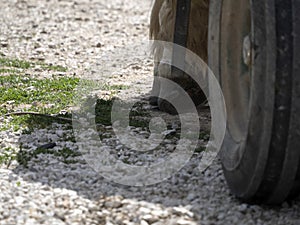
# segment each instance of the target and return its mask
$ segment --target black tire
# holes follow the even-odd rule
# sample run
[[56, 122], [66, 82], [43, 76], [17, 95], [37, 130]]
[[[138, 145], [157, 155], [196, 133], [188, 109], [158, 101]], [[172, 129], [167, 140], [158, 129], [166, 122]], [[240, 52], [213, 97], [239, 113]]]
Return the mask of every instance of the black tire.
[[[245, 201], [272, 204], [278, 204], [289, 198], [295, 197], [300, 191], [300, 52], [300, 0], [268, 0], [264, 1], [258, 0], [242, 0], [210, 0], [210, 18], [208, 46], [209, 65], [219, 80], [224, 94], [227, 113], [227, 130], [220, 155], [224, 173], [231, 192], [239, 198]], [[249, 38], [251, 47], [249, 52], [245, 51], [247, 44], [247, 35]], [[248, 54], [243, 55], [243, 50]]]

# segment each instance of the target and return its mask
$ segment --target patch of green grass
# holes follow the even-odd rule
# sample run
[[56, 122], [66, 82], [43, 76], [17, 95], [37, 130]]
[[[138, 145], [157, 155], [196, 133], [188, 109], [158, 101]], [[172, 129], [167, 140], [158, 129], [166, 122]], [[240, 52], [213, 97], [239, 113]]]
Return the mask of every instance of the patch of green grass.
[[[24, 70], [37, 67], [38, 66], [45, 70], [61, 72], [66, 72], [67, 70], [68, 69], [62, 66], [49, 64], [48, 64], [41, 62], [33, 62], [35, 61], [30, 62], [25, 60], [17, 59], [15, 59], [0, 57], [0, 69], [2, 66], [2, 70], [11, 70], [12, 67], [13, 68], [22, 69]], [[6, 68], [10, 68], [10, 69], [8, 69]], [[1, 70], [0, 72], [1, 74]]]
[[151, 120], [143, 119], [131, 118], [130, 122], [129, 123], [130, 126], [143, 128], [148, 130], [149, 122]]
[[16, 159], [16, 151], [14, 149], [7, 147], [9, 148], [6, 148], [0, 151], [0, 165], [7, 165], [5, 166], [9, 167], [12, 161]]
[[[43, 79], [28, 75], [28, 70], [37, 67], [43, 70], [52, 71], [57, 71], [66, 72], [68, 69], [61, 66], [51, 65], [40, 62], [33, 62], [17, 59], [10, 59], [0, 56], [0, 115], [18, 111], [32, 111], [44, 114], [58, 114], [63, 110], [68, 110], [73, 104], [74, 91], [79, 82], [79, 78], [71, 77], [51, 76], [53, 77]], [[10, 148], [0, 149], [0, 164], [9, 166], [12, 161], [16, 160], [23, 165], [27, 165], [28, 161], [39, 154], [52, 154], [56, 156], [61, 157], [64, 162], [69, 163], [73, 163], [77, 160], [73, 158], [79, 154], [66, 148], [60, 150], [44, 149], [39, 148], [32, 152], [27, 152], [23, 150], [21, 145], [19, 150], [15, 150]], [[16, 131], [22, 129], [25, 134], [30, 134], [34, 128], [46, 128], [54, 122], [66, 123], [66, 121], [47, 117], [32, 115], [23, 115], [21, 116], [13, 116], [13, 120], [0, 124], [0, 130], [9, 130]], [[71, 114], [66, 114], [58, 116], [61, 117], [71, 118]]]
[[200, 153], [205, 151], [206, 149], [206, 147], [202, 146], [198, 147], [193, 151], [196, 153]]
[[112, 107], [114, 100], [115, 99], [107, 100], [101, 99], [97, 99], [96, 108], [95, 106], [95, 111], [96, 119], [95, 117], [96, 123], [97, 124], [104, 124], [102, 125], [110, 126], [111, 124], [111, 113]]
[[126, 90], [130, 88], [128, 85], [121, 85], [123, 84], [117, 85], [112, 85], [108, 83], [102, 83], [102, 82], [98, 80], [88, 79], [83, 79], [82, 81], [81, 79], [80, 87], [82, 91], [83, 89], [82, 93], [85, 93], [88, 89], [88, 91], [93, 90], [111, 91], [113, 91]]
[[103, 90], [112, 91], [122, 90], [126, 90], [129, 89], [129, 86], [125, 85], [113, 85], [105, 84], [102, 86]]
[[[23, 60], [0, 57], [0, 114], [5, 114], [17, 111], [32, 111], [47, 114], [57, 114], [62, 110], [68, 109], [73, 104], [74, 91], [79, 82], [79, 78], [71, 77], [52, 76], [51, 78], [42, 79], [33, 77], [27, 74], [25, 70], [38, 66], [44, 70], [53, 71], [67, 71], [67, 68], [61, 67], [62, 66], [50, 65], [39, 62], [30, 62]], [[25, 116], [14, 116], [14, 119], [8, 124], [2, 124], [0, 128], [2, 130], [7, 130], [11, 128], [15, 131], [27, 126], [32, 127], [36, 125], [45, 127], [52, 123], [54, 119], [37, 116], [27, 115]], [[1, 76], [4, 72], [6, 76]], [[70, 117], [70, 115], [65, 115], [65, 117]]]
[[[40, 79], [32, 78], [27, 75], [17, 75], [13, 74], [13, 75], [4, 76], [0, 76], [0, 104], [7, 104], [7, 102], [13, 102], [15, 108], [23, 104], [32, 105], [29, 109], [44, 113], [57, 113], [61, 110], [67, 107], [71, 102], [74, 94], [73, 91], [79, 81], [79, 78], [63, 77], [54, 77], [50, 79]], [[9, 112], [8, 111], [7, 107], [1, 107], [0, 112], [4, 114]]]
[[63, 67], [64, 66], [54, 65], [44, 64], [40, 64], [42, 68], [42, 69], [47, 70], [61, 72], [67, 72], [67, 68]]
[[18, 70], [14, 69], [0, 68], [0, 74], [15, 74], [21, 72]]
[[[97, 99], [97, 101], [95, 109], [96, 120], [96, 124], [102, 124], [108, 126], [112, 125], [111, 120], [113, 119], [111, 118], [112, 108], [113, 104], [116, 99], [114, 98], [110, 100]], [[132, 108], [129, 114], [129, 126], [140, 127], [144, 128], [149, 126], [150, 116], [150, 115], [146, 110], [142, 109], [142, 105], [139, 105], [142, 103], [136, 103]], [[116, 118], [120, 117], [122, 119], [124, 115], [121, 111], [116, 110], [114, 113]], [[126, 103], [123, 104], [125, 104], [124, 108], [126, 107]], [[117, 113], [121, 113], [118, 116]]]
[[24, 69], [28, 69], [32, 67], [33, 65], [33, 63], [23, 60], [17, 59], [10, 59], [1, 57], [0, 60], [0, 67], [10, 67]]
[[199, 135], [199, 139], [200, 139], [204, 141], [209, 141], [210, 135], [211, 134], [207, 131], [200, 131]]
[[[55, 122], [62, 124], [69, 125], [69, 126], [65, 126], [65, 129], [69, 129], [73, 128], [71, 126], [72, 126], [70, 121], [59, 119], [62, 118], [67, 118], [69, 119], [73, 116], [70, 114], [66, 114], [64, 115], [60, 115], [59, 118], [55, 117], [51, 118], [51, 117], [38, 116], [34, 115], [27, 115], [22, 117], [16, 118], [14, 120], [12, 124], [19, 123], [23, 124], [23, 121], [25, 121], [26, 127], [27, 129], [22, 132], [24, 134], [30, 134], [35, 128], [44, 129], [50, 126], [51, 126], [52, 123]], [[21, 122], [16, 122], [19, 121]]]
[[23, 167], [28, 167], [28, 162], [32, 160], [33, 158], [37, 158], [39, 154], [48, 154], [53, 155], [57, 157], [61, 157], [63, 162], [67, 164], [79, 162], [73, 157], [77, 157], [83, 155], [79, 152], [76, 152], [68, 148], [63, 148], [59, 150], [50, 149], [38, 148], [33, 151], [25, 151], [21, 149], [18, 153], [16, 158], [19, 164], [25, 166]]

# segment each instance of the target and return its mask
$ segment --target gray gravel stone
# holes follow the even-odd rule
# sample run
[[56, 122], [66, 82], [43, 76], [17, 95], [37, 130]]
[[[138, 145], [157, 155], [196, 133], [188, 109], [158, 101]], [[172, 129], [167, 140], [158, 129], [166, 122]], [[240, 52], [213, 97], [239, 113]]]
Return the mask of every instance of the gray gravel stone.
[[[198, 165], [201, 156], [195, 153], [185, 167], [168, 179], [155, 185], [143, 187], [129, 187], [113, 183], [103, 178], [88, 165], [82, 156], [72, 157], [76, 162], [68, 164], [51, 154], [42, 154], [31, 160], [26, 168], [13, 161], [9, 168], [0, 168], [0, 225], [15, 224], [19, 225], [28, 224], [32, 225], [47, 224], [51, 225], [80, 224], [114, 225], [119, 224], [145, 225], [150, 224], [160, 225], [227, 224], [271, 224], [288, 225], [300, 224], [300, 204], [298, 200], [272, 208], [241, 203], [229, 194], [219, 163], [217, 159], [204, 174], [199, 172]], [[131, 86], [119, 95], [125, 98], [133, 98], [149, 91], [151, 87], [152, 71], [152, 61], [142, 61], [133, 57], [137, 52], [132, 46], [148, 38], [148, 26], [151, 1], [125, 0], [102, 1], [98, 0], [53, 0], [47, 1], [27, 0], [2, 0], [0, 10], [0, 55], [8, 57], [17, 57], [28, 60], [37, 60], [70, 68], [68, 72], [59, 74], [82, 76], [86, 74], [97, 74], [100, 81]], [[53, 124], [50, 128], [37, 130], [27, 135], [12, 130], [4, 131], [0, 129], [0, 149], [10, 148], [18, 150], [20, 142], [25, 150], [31, 151], [41, 145], [56, 142], [55, 151], [66, 147], [78, 152], [78, 144], [63, 139], [72, 136], [72, 131], [59, 124]], [[113, 148], [112, 153], [121, 159], [139, 165], [143, 162], [151, 162], [164, 159], [173, 150], [174, 140], [164, 140], [164, 146], [158, 149], [156, 158], [151, 155], [139, 155], [124, 146], [111, 134], [112, 126], [104, 126], [106, 138], [102, 141], [108, 146]], [[35, 76], [48, 77], [53, 75], [37, 67], [27, 73]], [[209, 115], [205, 113], [199, 117], [203, 122], [202, 127], [209, 127]], [[103, 62], [104, 58], [108, 63], [108, 73], [99, 74], [99, 68], [104, 70]], [[132, 131], [141, 135], [149, 135], [144, 130], [132, 128]], [[172, 129], [167, 134], [179, 129], [178, 122], [173, 122]], [[0, 128], [10, 119], [0, 117]], [[115, 55], [118, 50], [123, 57], [117, 60]], [[7, 102], [9, 107], [15, 102]], [[124, 64], [126, 68], [118, 68]], [[154, 109], [146, 105], [146, 109]]]

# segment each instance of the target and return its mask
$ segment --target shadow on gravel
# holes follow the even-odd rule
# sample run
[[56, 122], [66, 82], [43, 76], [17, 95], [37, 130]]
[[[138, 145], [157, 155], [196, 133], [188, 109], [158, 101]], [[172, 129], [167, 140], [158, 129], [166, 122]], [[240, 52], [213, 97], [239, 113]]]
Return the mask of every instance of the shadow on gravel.
[[[76, 141], [72, 133], [71, 124], [66, 120], [62, 125], [55, 128], [68, 129], [66, 135], [61, 131], [56, 131], [49, 127], [53, 118], [47, 118], [37, 119], [34, 115], [28, 117], [28, 122], [31, 128], [29, 133], [24, 133], [20, 138], [21, 150], [16, 157], [20, 165], [13, 169], [13, 172], [29, 183], [36, 183], [54, 188], [61, 188], [74, 191], [83, 198], [96, 202], [101, 199], [116, 196], [121, 196], [125, 199], [133, 199], [139, 202], [145, 202], [162, 205], [163, 207], [186, 206], [195, 216], [199, 220], [204, 218], [210, 221], [232, 221], [232, 217], [251, 217], [255, 225], [258, 221], [262, 224], [270, 220], [274, 221], [274, 214], [278, 219], [287, 218], [295, 224], [300, 221], [299, 216], [294, 209], [300, 207], [300, 199], [284, 204], [279, 207], [253, 206], [241, 203], [230, 195], [223, 176], [220, 163], [217, 159], [204, 173], [200, 173], [198, 166], [201, 159], [201, 150], [196, 151], [189, 162], [177, 173], [168, 179], [155, 185], [140, 187], [133, 187], [117, 184], [104, 179], [87, 164], [80, 153], [76, 148]], [[110, 123], [110, 108], [113, 102], [109, 100], [98, 100], [96, 107], [96, 118], [98, 131], [102, 134], [101, 138], [106, 139], [108, 144], [115, 144], [108, 141], [112, 139]], [[148, 120], [142, 119], [147, 116], [147, 110], [152, 112], [156, 115], [163, 115], [156, 109], [149, 107], [146, 101], [142, 101], [136, 104], [132, 116], [131, 127], [148, 127]], [[204, 134], [208, 134], [209, 109], [203, 109], [200, 113], [200, 122], [204, 123]], [[123, 156], [123, 162], [131, 163], [131, 155], [127, 157], [123, 148], [119, 148], [122, 154], [114, 153], [118, 157]], [[207, 137], [201, 136], [199, 149], [207, 144]], [[178, 122], [178, 118], [168, 116], [164, 114], [167, 118]], [[40, 129], [35, 129], [34, 123], [38, 123]], [[173, 137], [166, 142], [169, 147]], [[272, 212], [273, 218], [269, 218], [268, 212]], [[39, 133], [40, 141], [34, 136]], [[71, 115], [64, 117], [70, 119]], [[170, 125], [169, 129], [175, 129]], [[176, 140], [176, 132], [173, 136]], [[26, 140], [33, 143], [25, 143]], [[52, 134], [47, 136], [48, 132]]]

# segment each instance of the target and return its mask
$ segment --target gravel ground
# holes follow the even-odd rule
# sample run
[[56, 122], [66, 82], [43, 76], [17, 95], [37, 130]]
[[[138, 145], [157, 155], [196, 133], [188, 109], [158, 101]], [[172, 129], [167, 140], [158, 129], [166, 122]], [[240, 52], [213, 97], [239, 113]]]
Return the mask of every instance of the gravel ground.
[[[89, 166], [81, 156], [74, 157], [76, 163], [64, 163], [61, 159], [50, 154], [42, 154], [28, 163], [28, 169], [13, 162], [9, 168], [1, 167], [0, 172], [0, 224], [6, 225], [13, 224], [126, 224], [157, 225], [176, 224], [180, 225], [199, 224], [300, 224], [300, 201], [287, 202], [278, 207], [271, 207], [243, 204], [230, 195], [225, 183], [220, 164], [217, 159], [203, 174], [198, 170], [199, 154], [195, 154], [185, 167], [168, 179], [158, 184], [144, 187], [131, 187], [113, 183], [104, 179]], [[68, 72], [58, 75], [98, 76], [101, 81], [113, 84], [125, 84], [133, 88], [124, 91], [123, 95], [132, 98], [149, 92], [151, 85], [152, 61], [138, 56], [135, 46], [142, 47], [148, 38], [148, 21], [151, 3], [149, 0], [113, 0], [109, 1], [83, 0], [72, 1], [66, 0], [55, 1], [19, 0], [0, 0], [0, 48], [0, 55], [7, 57], [17, 57], [28, 60], [38, 60], [69, 68]], [[17, 148], [22, 142], [24, 149], [33, 149], [41, 145], [54, 141], [57, 145], [54, 149], [66, 147], [78, 151], [76, 144], [67, 138], [72, 136], [72, 131], [66, 125], [52, 124], [50, 128], [35, 130], [32, 134], [25, 135], [20, 132], [0, 131], [0, 148], [8, 147]], [[106, 144], [116, 149], [123, 148], [108, 135]], [[37, 69], [29, 72], [44, 77], [53, 75]], [[204, 111], [202, 115], [202, 123], [209, 123], [208, 113]], [[167, 152], [172, 146], [172, 141], [165, 143], [164, 148]], [[110, 126], [102, 129], [110, 130]], [[7, 119], [1, 118], [2, 123]], [[128, 160], [133, 159], [129, 155]], [[160, 153], [165, 153], [163, 149]]]

